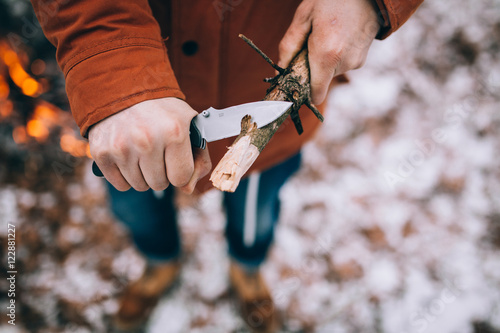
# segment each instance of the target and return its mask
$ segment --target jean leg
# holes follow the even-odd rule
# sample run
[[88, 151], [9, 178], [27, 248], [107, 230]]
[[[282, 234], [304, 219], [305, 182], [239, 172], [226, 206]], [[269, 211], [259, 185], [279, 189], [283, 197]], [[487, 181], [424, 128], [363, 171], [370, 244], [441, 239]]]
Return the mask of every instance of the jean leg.
[[300, 153], [286, 161], [272, 168], [261, 173], [255, 173], [242, 180], [234, 193], [224, 193], [224, 204], [227, 218], [226, 231], [229, 253], [234, 260], [250, 268], [259, 266], [265, 259], [274, 238], [274, 228], [279, 216], [280, 205], [279, 196], [279, 191], [288, 178], [299, 169], [301, 157]]
[[158, 196], [151, 189], [144, 192], [138, 192], [133, 189], [123, 192], [116, 190], [111, 184], [107, 183], [110, 196], [110, 200], [111, 208], [116, 217], [126, 225], [137, 248], [148, 259], [154, 261], [167, 261], [175, 258], [180, 255], [180, 237], [177, 222], [177, 218], [176, 209], [174, 203], [174, 186], [170, 186]]

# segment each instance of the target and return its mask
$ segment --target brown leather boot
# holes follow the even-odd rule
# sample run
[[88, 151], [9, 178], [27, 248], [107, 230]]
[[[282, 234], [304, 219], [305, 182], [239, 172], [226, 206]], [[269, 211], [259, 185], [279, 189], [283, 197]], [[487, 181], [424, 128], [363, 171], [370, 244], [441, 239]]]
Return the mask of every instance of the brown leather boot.
[[180, 266], [180, 262], [171, 262], [164, 264], [148, 265], [141, 278], [131, 284], [125, 289], [120, 301], [119, 309], [114, 318], [115, 327], [121, 330], [131, 330], [138, 327], [146, 322], [152, 310], [156, 305], [162, 294], [172, 286], [179, 274]]
[[259, 333], [270, 333], [277, 332], [280, 326], [277, 310], [275, 306], [268, 288], [262, 276], [258, 270], [253, 272], [247, 271], [236, 263], [231, 262], [230, 267], [230, 282], [238, 297], [241, 304], [241, 313], [242, 317], [252, 332]]

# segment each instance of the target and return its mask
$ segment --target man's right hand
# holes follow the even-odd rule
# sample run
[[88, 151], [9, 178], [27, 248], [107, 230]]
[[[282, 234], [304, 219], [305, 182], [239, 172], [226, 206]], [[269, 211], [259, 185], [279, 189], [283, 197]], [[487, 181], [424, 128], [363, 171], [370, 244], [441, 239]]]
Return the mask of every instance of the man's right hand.
[[184, 193], [192, 193], [199, 179], [207, 175], [211, 168], [211, 163], [208, 151], [190, 147], [189, 130], [191, 119], [198, 114], [185, 102], [177, 98], [169, 97], [159, 99], [144, 101], [111, 116], [92, 126], [89, 132], [89, 138], [90, 152], [106, 179], [118, 190], [125, 191], [131, 188], [140, 191], [144, 191], [150, 188], [154, 190], [163, 190], [170, 184], [181, 189]]

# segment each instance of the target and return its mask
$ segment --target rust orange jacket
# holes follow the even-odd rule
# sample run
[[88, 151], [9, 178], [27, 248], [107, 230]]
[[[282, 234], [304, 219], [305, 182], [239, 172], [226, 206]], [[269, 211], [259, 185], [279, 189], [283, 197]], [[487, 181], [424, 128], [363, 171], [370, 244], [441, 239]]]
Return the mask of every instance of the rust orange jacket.
[[[280, 0], [268, 1], [246, 0], [126, 0], [31, 0], [46, 37], [57, 47], [56, 58], [66, 78], [66, 89], [73, 115], [84, 137], [90, 126], [109, 116], [144, 100], [168, 97], [177, 97], [185, 100], [196, 110], [201, 111], [211, 106], [219, 108], [262, 99], [268, 86], [261, 79], [274, 76], [274, 70], [242, 41], [238, 37], [239, 33], [245, 34], [273, 59], [278, 59], [278, 45], [290, 23], [300, 0]], [[292, 122], [288, 120], [265, 148], [251, 170], [267, 168], [298, 152], [303, 143], [311, 138], [320, 123], [308, 109], [301, 109], [300, 114], [305, 132], [300, 137], [296, 132]], [[424, 0], [376, 0], [383, 25], [377, 38], [383, 39], [399, 28]], [[209, 144], [212, 161], [216, 164], [234, 139], [230, 138]], [[205, 178], [197, 188], [202, 191], [210, 188]]]

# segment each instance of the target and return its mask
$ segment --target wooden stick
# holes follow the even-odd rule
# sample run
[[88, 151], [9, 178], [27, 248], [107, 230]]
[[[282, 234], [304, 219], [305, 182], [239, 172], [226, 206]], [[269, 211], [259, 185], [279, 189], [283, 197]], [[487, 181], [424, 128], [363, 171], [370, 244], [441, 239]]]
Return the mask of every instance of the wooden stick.
[[247, 44], [251, 47], [260, 55], [276, 70], [281, 74], [284, 74], [285, 70], [277, 65], [263, 52], [255, 45], [252, 41], [242, 34], [239, 34], [239, 38], [243, 39]]
[[[271, 80], [271, 86], [268, 90], [264, 100], [280, 101], [290, 101], [294, 104], [280, 117], [266, 126], [259, 128], [253, 123], [248, 115], [242, 119], [242, 129], [240, 134], [224, 156], [212, 172], [210, 179], [215, 187], [223, 191], [234, 192], [243, 176], [255, 161], [261, 152], [278, 129], [289, 115], [296, 113], [298, 120], [298, 111], [301, 105], [305, 104], [309, 106], [322, 122], [322, 117], [311, 102], [310, 97], [310, 79], [307, 49], [302, 49], [292, 61], [286, 70]], [[255, 49], [272, 63], [270, 59], [252, 43], [254, 49]]]

